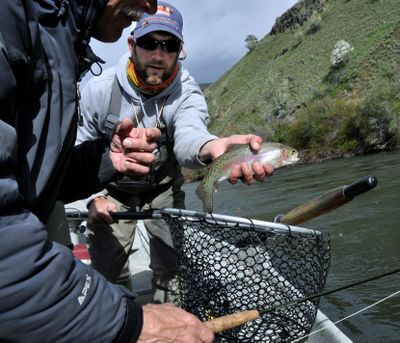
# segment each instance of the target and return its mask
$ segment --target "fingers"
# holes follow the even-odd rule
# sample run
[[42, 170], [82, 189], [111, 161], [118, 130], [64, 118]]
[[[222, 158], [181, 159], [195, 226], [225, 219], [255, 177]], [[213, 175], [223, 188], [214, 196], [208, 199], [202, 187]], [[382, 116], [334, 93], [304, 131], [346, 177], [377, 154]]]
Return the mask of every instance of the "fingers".
[[131, 152], [126, 152], [124, 155], [127, 162], [140, 164], [144, 166], [147, 166], [154, 162], [156, 158], [154, 154], [151, 152], [140, 152], [135, 151]]
[[133, 128], [124, 135], [128, 139], [141, 139], [155, 142], [159, 139], [161, 135], [161, 131], [159, 129], [155, 128]]
[[248, 135], [233, 135], [229, 137], [227, 137], [227, 141], [229, 145], [244, 144], [249, 144], [252, 150], [257, 151], [261, 148], [262, 138], [256, 135], [250, 134], [246, 134]]
[[274, 169], [272, 165], [268, 164], [266, 164], [262, 165], [262, 166], [264, 170], [265, 175], [268, 177], [272, 176], [274, 171]]
[[153, 153], [145, 152], [140, 152], [134, 151], [136, 152], [128, 152], [125, 154], [119, 156], [122, 161], [122, 166], [119, 171], [123, 173], [132, 173], [142, 175], [148, 174], [150, 170], [150, 165], [154, 162], [156, 158]]
[[[150, 171], [150, 166], [141, 162], [136, 161], [138, 160], [130, 159], [129, 158], [124, 160], [123, 168], [122, 173], [130, 173], [140, 175], [145, 175], [149, 173]], [[154, 154], [153, 157], [154, 159]]]
[[118, 125], [116, 129], [114, 134], [121, 136], [128, 136], [134, 127], [133, 121], [132, 120], [128, 118], [124, 118]]
[[156, 149], [157, 145], [156, 142], [159, 138], [161, 134], [160, 130], [156, 128], [132, 128], [132, 122], [128, 119], [124, 119], [119, 125], [113, 137], [110, 147], [110, 155], [114, 168], [121, 173], [132, 173], [142, 175], [147, 174], [150, 170], [149, 165], [155, 161], [155, 157], [152, 152]]
[[254, 173], [251, 167], [245, 163], [244, 163], [236, 165], [232, 169], [231, 174], [229, 180], [232, 184], [235, 184], [240, 178], [245, 183], [249, 185], [250, 185], [254, 182], [254, 178], [253, 177]]
[[210, 343], [213, 341], [214, 335], [208, 327], [193, 315], [171, 304], [154, 305], [153, 304], [143, 306], [143, 327], [138, 341], [139, 343], [152, 342], [164, 342], [185, 343], [189, 342], [198, 343]]
[[273, 174], [273, 169], [272, 165], [267, 164], [263, 165], [256, 161], [251, 165], [244, 163], [233, 166], [229, 179], [229, 183], [235, 184], [240, 178], [245, 184], [249, 185], [253, 184], [255, 180], [263, 182], [265, 179]]
[[249, 139], [250, 140], [249, 142], [250, 146], [253, 151], [259, 151], [261, 147], [262, 139], [261, 137], [254, 135], [247, 135], [250, 136]]
[[157, 146], [156, 142], [149, 141], [144, 139], [139, 139], [127, 138], [122, 141], [123, 149], [125, 154], [134, 151], [143, 151], [150, 152], [154, 150]]
[[134, 129], [130, 131], [128, 137], [123, 140], [122, 143], [125, 154], [132, 151], [143, 151], [150, 152], [154, 150], [157, 146], [157, 142], [161, 134], [160, 130], [156, 128], [147, 128], [145, 129]]
[[115, 222], [111, 215], [114, 212], [118, 210], [116, 205], [105, 198], [101, 196], [96, 198], [91, 201], [89, 208], [89, 222], [93, 224], [100, 223], [104, 223], [111, 224]]

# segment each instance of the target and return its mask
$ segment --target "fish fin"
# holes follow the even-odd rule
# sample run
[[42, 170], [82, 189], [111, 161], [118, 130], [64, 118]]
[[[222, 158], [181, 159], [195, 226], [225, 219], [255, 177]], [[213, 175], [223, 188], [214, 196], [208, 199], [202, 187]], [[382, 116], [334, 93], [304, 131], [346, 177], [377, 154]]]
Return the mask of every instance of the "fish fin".
[[213, 209], [213, 187], [210, 189], [207, 188], [205, 182], [201, 182], [196, 189], [196, 194], [200, 199], [202, 201], [203, 207], [203, 211], [209, 213], [211, 213]]

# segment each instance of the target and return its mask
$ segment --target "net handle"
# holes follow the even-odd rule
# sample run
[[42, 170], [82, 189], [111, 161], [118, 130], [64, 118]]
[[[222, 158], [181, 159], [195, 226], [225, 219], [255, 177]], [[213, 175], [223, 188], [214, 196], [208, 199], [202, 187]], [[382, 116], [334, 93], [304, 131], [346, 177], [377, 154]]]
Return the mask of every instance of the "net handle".
[[365, 176], [348, 185], [341, 186], [331, 190], [326, 193], [311, 200], [304, 204], [299, 206], [285, 214], [275, 218], [275, 222], [285, 223], [291, 225], [297, 225], [305, 222], [339, 207], [352, 200], [354, 197], [364, 193], [374, 188], [377, 184], [377, 178], [374, 176]]
[[[157, 210], [152, 211], [148, 211], [138, 212], [132, 211], [114, 212], [110, 213], [111, 217], [115, 220], [134, 220], [157, 219], [162, 219], [161, 211]], [[89, 216], [89, 212], [85, 211], [73, 210], [75, 211], [66, 211], [66, 219], [76, 220], [75, 219], [87, 220]]]
[[[222, 225], [228, 225], [246, 230], [254, 230], [258, 232], [271, 232], [287, 234], [312, 236], [313, 237], [322, 235], [320, 231], [294, 226], [289, 226], [285, 224], [262, 221], [258, 220], [212, 213], [206, 213], [173, 208], [162, 208], [164, 209], [139, 212], [132, 211], [116, 212], [111, 213], [112, 219], [118, 220], [162, 219], [162, 216], [166, 214], [172, 217], [181, 217], [187, 220], [195, 221], [199, 219], [206, 220], [208, 223]], [[88, 211], [67, 211], [66, 214], [67, 219], [74, 220], [79, 219], [84, 220], [88, 219]]]
[[231, 329], [256, 319], [260, 316], [259, 312], [256, 310], [248, 310], [239, 312], [212, 319], [203, 323], [214, 333], [218, 333], [226, 330]]

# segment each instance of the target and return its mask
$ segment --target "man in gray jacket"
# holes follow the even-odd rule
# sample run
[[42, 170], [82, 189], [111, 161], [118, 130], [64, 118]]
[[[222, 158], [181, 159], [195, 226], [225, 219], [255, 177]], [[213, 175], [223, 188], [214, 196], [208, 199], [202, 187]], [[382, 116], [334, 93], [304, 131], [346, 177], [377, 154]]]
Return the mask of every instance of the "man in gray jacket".
[[127, 119], [119, 124], [108, 138], [104, 131], [100, 138], [74, 147], [77, 125], [77, 82], [93, 63], [99, 60], [90, 49], [89, 42], [92, 36], [102, 41], [113, 42], [119, 38], [123, 29], [137, 19], [138, 10], [155, 13], [157, 0], [2, 0], [0, 18], [0, 342], [133, 342], [138, 341], [211, 342], [213, 335], [201, 322], [192, 315], [171, 305], [157, 305], [139, 306], [131, 293], [106, 281], [99, 273], [74, 258], [70, 249], [48, 240], [45, 224], [56, 200], [73, 201], [101, 190], [107, 183], [126, 172], [146, 174], [154, 158], [152, 152], [156, 146], [154, 142], [159, 136], [159, 129], [133, 129], [132, 121]]
[[[183, 43], [183, 19], [176, 7], [164, 2], [159, 2], [158, 12], [153, 15], [143, 15], [128, 40], [129, 53], [123, 56], [116, 67], [106, 70], [101, 76], [92, 78], [83, 90], [80, 104], [83, 117], [83, 125], [79, 127], [77, 143], [98, 138], [101, 128], [111, 123], [124, 118], [131, 118], [137, 127], [161, 129], [161, 137], [156, 152], [157, 160], [152, 166], [150, 173], [144, 177], [129, 176], [108, 185], [104, 191], [91, 197], [88, 204], [89, 212], [89, 250], [93, 266], [111, 281], [129, 286], [129, 277], [128, 258], [133, 243], [135, 222], [121, 220], [115, 224], [110, 213], [117, 211], [169, 207], [184, 208], [184, 194], [181, 188], [183, 181], [180, 166], [191, 168], [201, 168], [224, 152], [233, 144], [251, 144], [255, 150], [262, 139], [253, 135], [238, 135], [220, 139], [207, 131], [208, 113], [206, 102], [198, 84], [182, 66], [179, 59]], [[168, 290], [171, 285], [170, 281], [176, 272], [176, 258], [170, 232], [166, 224], [160, 220], [146, 220], [145, 224], [150, 238], [151, 267], [153, 271], [153, 281], [156, 291], [154, 301], [159, 302], [171, 301]], [[232, 175], [232, 180], [236, 182], [238, 175], [244, 174], [247, 182], [251, 182], [253, 173], [260, 179], [270, 172], [269, 166], [256, 165], [253, 171], [247, 170], [245, 166]]]

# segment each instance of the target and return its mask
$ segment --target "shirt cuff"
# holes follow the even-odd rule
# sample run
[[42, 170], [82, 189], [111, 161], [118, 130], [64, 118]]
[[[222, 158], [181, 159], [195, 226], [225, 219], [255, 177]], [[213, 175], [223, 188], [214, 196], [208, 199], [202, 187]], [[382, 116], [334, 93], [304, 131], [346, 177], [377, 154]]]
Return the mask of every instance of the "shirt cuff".
[[98, 192], [100, 193], [96, 193], [85, 199], [84, 198], [84, 202], [86, 206], [86, 208], [89, 208], [90, 205], [93, 200], [98, 197], [103, 197], [106, 195], [102, 192]]
[[124, 324], [116, 339], [112, 343], [136, 343], [141, 333], [142, 328], [143, 324], [143, 311], [142, 306], [137, 303], [132, 299], [126, 297], [127, 304], [127, 308], [125, 320]]

